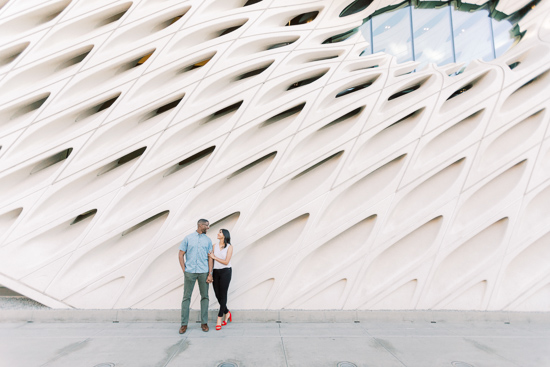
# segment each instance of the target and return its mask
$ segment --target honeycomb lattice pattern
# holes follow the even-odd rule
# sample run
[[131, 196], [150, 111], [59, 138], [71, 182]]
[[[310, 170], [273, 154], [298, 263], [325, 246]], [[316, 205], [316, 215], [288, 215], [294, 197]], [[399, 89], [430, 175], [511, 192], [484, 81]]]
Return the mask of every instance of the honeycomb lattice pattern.
[[[473, 62], [462, 75], [451, 76], [461, 65], [434, 67], [412, 73], [414, 63], [396, 64], [389, 55], [358, 56], [367, 45], [359, 32], [339, 43], [322, 43], [361, 24], [362, 19], [393, 1], [377, 0], [354, 15], [338, 17], [351, 0], [263, 0], [117, 1], [101, 0], [0, 0], [0, 283], [52, 307], [103, 308], [179, 308], [184, 280], [177, 259], [177, 246], [201, 216], [210, 219], [212, 239], [219, 228], [231, 229], [235, 250], [229, 306], [235, 309], [409, 309], [550, 310], [550, 134], [548, 130], [550, 94], [550, 3], [544, 0], [521, 21], [527, 35], [518, 45], [491, 63]], [[528, 1], [500, 1], [500, 10], [510, 14]], [[301, 21], [308, 12], [312, 22]]]

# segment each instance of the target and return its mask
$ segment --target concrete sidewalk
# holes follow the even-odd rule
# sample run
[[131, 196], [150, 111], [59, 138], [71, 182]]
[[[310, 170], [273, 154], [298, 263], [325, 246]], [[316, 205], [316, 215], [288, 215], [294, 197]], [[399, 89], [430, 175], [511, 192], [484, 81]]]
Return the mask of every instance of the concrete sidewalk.
[[178, 335], [179, 323], [0, 323], [0, 367], [67, 366], [75, 367], [140, 366], [217, 366], [224, 362], [230, 362], [237, 366], [336, 366], [341, 362], [350, 362], [357, 366], [482, 367], [532, 366], [537, 367], [550, 366], [550, 328], [548, 323], [521, 323], [486, 322], [480, 323], [412, 322], [292, 323], [232, 323], [219, 331], [214, 330], [214, 323], [210, 323], [210, 332], [202, 332], [198, 323], [190, 324], [186, 334]]

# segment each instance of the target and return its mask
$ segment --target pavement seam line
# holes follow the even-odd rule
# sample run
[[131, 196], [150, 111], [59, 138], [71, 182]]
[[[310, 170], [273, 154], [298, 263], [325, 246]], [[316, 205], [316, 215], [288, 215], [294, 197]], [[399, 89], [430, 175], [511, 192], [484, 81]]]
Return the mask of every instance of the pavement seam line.
[[[97, 330], [90, 335], [89, 337], [77, 344], [77, 345], [81, 345], [81, 344], [86, 342], [90, 340], [92, 340], [92, 338], [97, 336], [106, 329], [104, 328], [100, 328], [102, 329]], [[56, 361], [69, 354], [71, 353], [69, 352], [65, 352], [67, 353], [63, 353], [57, 356], [43, 364], [40, 366], [46, 366]], [[28, 324], [23, 324], [23, 326], [27, 325]]]
[[378, 344], [382, 347], [398, 361], [405, 367], [407, 367], [396, 355], [389, 350], [381, 343], [380, 342], [376, 337], [373, 337], [373, 338], [376, 342]]
[[287, 367], [289, 366], [285, 347], [283, 338], [281, 334], [281, 326], [279, 323], [279, 333], [282, 347], [283, 351], [283, 354], [285, 359], [285, 363]]
[[375, 336], [371, 335], [368, 331], [363, 325], [359, 324], [359, 327], [369, 336], [373, 338], [378, 345], [379, 345], [391, 355], [405, 367], [407, 367], [404, 363], [404, 362], [400, 360], [397, 356], [385, 347]]
[[172, 353], [172, 354], [169, 358], [167, 362], [165, 363], [163, 367], [164, 367], [168, 366], [175, 356], [175, 355], [179, 353], [182, 347], [182, 346], [186, 341], [187, 337], [184, 337], [178, 344], [178, 349]]
[[521, 365], [510, 359], [505, 357], [496, 351], [491, 348], [486, 346], [487, 345], [482, 344], [476, 340], [468, 338], [469, 337], [463, 337], [462, 339], [466, 342], [472, 345], [479, 350], [483, 352], [488, 353], [488, 351], [484, 348], [486, 348], [490, 349], [492, 353], [504, 360], [519, 367], [521, 367]]
[[[71, 353], [72, 352], [65, 352], [56, 356], [45, 363], [40, 366], [47, 366], [57, 361], [63, 357]], [[91, 336], [76, 344], [78, 346], [92, 339]]]

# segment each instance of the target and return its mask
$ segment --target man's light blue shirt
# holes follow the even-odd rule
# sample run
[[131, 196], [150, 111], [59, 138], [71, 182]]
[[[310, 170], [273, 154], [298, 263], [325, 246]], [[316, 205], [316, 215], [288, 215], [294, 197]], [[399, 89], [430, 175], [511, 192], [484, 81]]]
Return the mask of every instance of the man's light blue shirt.
[[212, 251], [213, 247], [210, 238], [205, 234], [200, 234], [195, 231], [184, 238], [180, 245], [179, 249], [185, 252], [186, 259], [185, 266], [185, 272], [192, 273], [209, 273], [208, 260], [208, 253]]

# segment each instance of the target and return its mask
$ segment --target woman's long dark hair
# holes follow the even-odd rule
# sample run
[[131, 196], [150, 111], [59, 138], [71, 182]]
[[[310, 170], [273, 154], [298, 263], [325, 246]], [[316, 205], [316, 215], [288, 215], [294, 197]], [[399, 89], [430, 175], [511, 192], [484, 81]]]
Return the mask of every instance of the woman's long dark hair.
[[229, 231], [225, 229], [221, 229], [222, 233], [224, 237], [224, 249], [227, 245], [231, 245], [231, 240], [230, 233]]

